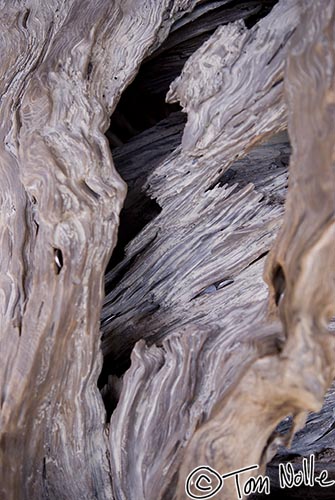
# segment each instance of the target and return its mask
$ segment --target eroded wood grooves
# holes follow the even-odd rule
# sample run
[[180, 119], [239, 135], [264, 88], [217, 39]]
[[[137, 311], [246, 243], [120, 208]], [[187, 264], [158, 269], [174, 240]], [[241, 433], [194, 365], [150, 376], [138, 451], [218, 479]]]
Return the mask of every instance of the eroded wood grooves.
[[[335, 314], [335, 172], [335, 3], [331, 0], [281, 0], [277, 2], [218, 2], [137, 0], [84, 2], [31, 1], [0, 4], [2, 62], [0, 85], [1, 104], [0, 183], [1, 216], [0, 389], [0, 497], [6, 499], [50, 499], [185, 500], [185, 479], [193, 468], [206, 463], [222, 473], [257, 463], [264, 474], [267, 463], [274, 486], [279, 461], [315, 453], [320, 468], [326, 459], [331, 476], [335, 476], [333, 438], [333, 387], [320, 414], [324, 397], [334, 378], [334, 335], [328, 323]], [[168, 103], [179, 103], [184, 111], [170, 114], [150, 128], [143, 118], [141, 134], [130, 125], [121, 102], [106, 138], [110, 117], [144, 61], [136, 87], [154, 95], [151, 106], [166, 93], [168, 81], [176, 76], [166, 96]], [[227, 481], [219, 497], [228, 500], [236, 497], [235, 483]], [[123, 122], [132, 138], [125, 145], [118, 134]], [[119, 246], [103, 275], [116, 243], [122, 206]], [[165, 115], [162, 104], [155, 115]]]
[[[2, 32], [2, 51], [5, 56], [1, 78], [1, 150], [2, 250], [1, 265], [3, 294], [1, 323], [1, 497], [6, 498], [111, 498], [104, 424], [104, 412], [96, 381], [101, 366], [98, 325], [102, 294], [103, 271], [116, 240], [118, 217], [125, 194], [125, 185], [114, 169], [107, 141], [103, 133], [108, 128], [108, 119], [120, 93], [134, 75], [141, 60], [157, 42], [163, 39], [176, 16], [189, 6], [187, 2], [142, 2], [140, 6], [130, 2], [46, 2], [41, 9], [40, 1], [10, 6], [7, 1], [1, 4]], [[61, 252], [63, 264], [60, 270], [54, 253]]]

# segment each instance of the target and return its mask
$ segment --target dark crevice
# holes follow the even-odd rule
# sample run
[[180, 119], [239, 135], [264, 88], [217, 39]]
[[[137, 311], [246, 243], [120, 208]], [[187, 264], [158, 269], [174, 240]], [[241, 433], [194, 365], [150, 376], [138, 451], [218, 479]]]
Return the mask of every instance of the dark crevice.
[[89, 79], [93, 69], [93, 64], [90, 62], [89, 61], [87, 68], [86, 77], [88, 81]]
[[259, 12], [256, 13], [252, 15], [245, 19], [245, 23], [246, 27], [250, 29], [253, 26], [262, 18], [268, 15], [276, 3], [278, 3], [278, 0], [265, 0], [261, 2], [260, 1], [261, 5]]
[[30, 15], [30, 9], [27, 9], [24, 14], [22, 20], [22, 25], [24, 29], [27, 29], [27, 22]]
[[[121, 262], [125, 255], [125, 248], [128, 243], [135, 238], [135, 236], [139, 234], [141, 230], [161, 212], [161, 208], [156, 201], [151, 199], [143, 194], [141, 202], [141, 213], [137, 212], [136, 207], [123, 208], [120, 215], [120, 221], [117, 244], [114, 250], [106, 270], [107, 272], [114, 268], [117, 264]], [[112, 287], [111, 283], [106, 284], [105, 292], [108, 294]]]
[[43, 457], [43, 464], [42, 475], [44, 482], [46, 479], [47, 474], [46, 471], [46, 457]]
[[36, 228], [35, 236], [37, 237], [39, 230], [39, 225], [34, 218], [35, 229]]
[[116, 147], [128, 142], [134, 136], [153, 126], [173, 112], [181, 109], [178, 104], [166, 104], [164, 100], [159, 96], [150, 95], [139, 85], [137, 89], [137, 80], [133, 85], [127, 88], [122, 96], [120, 102], [111, 119], [110, 127], [106, 134], [112, 151]]
[[93, 190], [87, 183], [84, 179], [82, 182], [82, 186], [86, 193], [93, 197], [95, 200], [99, 200], [100, 196], [100, 195]]
[[262, 253], [256, 258], [250, 262], [247, 266], [248, 267], [252, 266], [253, 265], [264, 258], [267, 254], [268, 256], [269, 251], [268, 250]]
[[109, 366], [105, 363], [102, 371], [100, 377], [99, 382], [101, 393], [104, 403], [106, 411], [106, 422], [109, 422], [112, 414], [116, 407], [119, 399], [122, 387], [122, 376], [125, 371], [130, 367], [130, 353], [129, 353], [127, 365], [124, 365], [118, 374], [110, 374], [106, 367]]
[[[280, 51], [286, 44], [288, 41], [292, 36], [295, 33], [296, 29], [294, 29], [289, 33], [287, 34], [283, 41], [278, 47], [267, 63], [267, 65], [270, 65], [271, 63], [276, 57]], [[279, 81], [278, 83], [280, 83]]]
[[106, 411], [106, 422], [109, 422], [112, 414], [116, 407], [119, 399], [122, 386], [122, 378], [124, 374], [131, 366], [131, 354], [132, 350], [131, 349], [124, 353], [121, 360], [116, 363], [112, 356], [105, 357], [102, 369], [98, 381], [98, 387], [100, 390]]

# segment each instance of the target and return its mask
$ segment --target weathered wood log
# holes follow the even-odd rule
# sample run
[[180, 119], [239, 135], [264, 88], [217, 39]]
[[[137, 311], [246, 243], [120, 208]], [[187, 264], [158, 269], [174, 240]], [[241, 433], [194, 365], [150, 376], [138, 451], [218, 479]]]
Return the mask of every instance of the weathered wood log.
[[[1, 188], [1, 324], [0, 497], [7, 499], [185, 499], [185, 480], [193, 468], [206, 464], [223, 473], [257, 463], [261, 472], [274, 455], [267, 470], [277, 492], [281, 494], [276, 477], [280, 461], [301, 459], [311, 453], [334, 474], [333, 424], [333, 391], [329, 393], [322, 412], [309, 415], [306, 427], [295, 435], [310, 411], [318, 411], [334, 375], [334, 338], [327, 327], [334, 312], [334, 187], [335, 5], [331, 0], [281, 0], [270, 11], [275, 1], [234, 2], [185, 0], [181, 1], [63, 2], [31, 0], [12, 4], [0, 2], [4, 61], [1, 70]], [[168, 91], [167, 101], [180, 104], [187, 114], [171, 113], [161, 100], [170, 82], [181, 72]], [[228, 479], [219, 498], [236, 499], [236, 485]], [[103, 274], [115, 245], [122, 203], [118, 246], [111, 259], [105, 279], [106, 297], [103, 303]], [[148, 125], [165, 116], [164, 120], [148, 130]], [[144, 62], [137, 80], [126, 89]], [[103, 341], [100, 349], [99, 314]]]
[[107, 444], [104, 429], [104, 409], [96, 383], [101, 365], [99, 342], [99, 316], [103, 291], [103, 272], [115, 242], [118, 217], [125, 194], [125, 185], [114, 169], [105, 131], [119, 95], [134, 76], [142, 59], [163, 41], [175, 19], [191, 6], [191, 2], [149, 1], [139, 2], [91, 2], [51, 0], [43, 3], [33, 0], [13, 3], [2, 1], [0, 5], [2, 30], [1, 101], [1, 199], [2, 211], [1, 238], [2, 245], [1, 264], [1, 466], [0, 483], [1, 499], [30, 498], [111, 498]]

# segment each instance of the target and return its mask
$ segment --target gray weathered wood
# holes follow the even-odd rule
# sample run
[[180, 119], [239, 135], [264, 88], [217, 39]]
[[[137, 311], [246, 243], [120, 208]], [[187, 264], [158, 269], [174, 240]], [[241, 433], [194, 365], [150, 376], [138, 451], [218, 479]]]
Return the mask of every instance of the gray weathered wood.
[[111, 490], [107, 440], [104, 428], [105, 412], [96, 382], [101, 368], [101, 354], [99, 342], [99, 316], [103, 291], [103, 272], [115, 243], [119, 214], [127, 188], [113, 167], [110, 150], [104, 132], [121, 93], [133, 78], [142, 60], [164, 40], [171, 25], [197, 2], [143, 1], [110, 2], [103, 0], [92, 2], [51, 0], [44, 2], [29, 0], [20, 2], [0, 1], [2, 62], [0, 84], [1, 106], [0, 184], [1, 214], [1, 306], [0, 353], [1, 419], [0, 496], [5, 499], [40, 498], [74, 499], [111, 498]]
[[[314, 367], [309, 360], [317, 346], [317, 336], [303, 353], [294, 329], [290, 329], [291, 341], [287, 344], [287, 331], [267, 313], [266, 290], [262, 281], [262, 261], [252, 262], [269, 249], [283, 213], [283, 194], [276, 191], [280, 177], [274, 176], [274, 186], [267, 193], [266, 181], [259, 186], [268, 194], [262, 199], [249, 185], [236, 194], [216, 183], [228, 168], [238, 169], [236, 160], [263, 139], [286, 126], [285, 102], [283, 98], [283, 69], [287, 51], [298, 42], [290, 42], [305, 7], [307, 13], [301, 31], [318, 15], [309, 3], [282, 2], [253, 29], [245, 31], [240, 23], [219, 29], [188, 61], [181, 76], [172, 86], [168, 99], [179, 99], [189, 115], [181, 146], [151, 172], [147, 184], [147, 192], [157, 200], [163, 211], [127, 246], [125, 259], [106, 277], [113, 289], [106, 298], [102, 316], [103, 348], [108, 361], [121, 366], [136, 340], [142, 339], [133, 350], [131, 367], [125, 375], [119, 402], [110, 422], [110, 441], [117, 443], [111, 457], [112, 469], [117, 480], [114, 492], [121, 498], [131, 498], [135, 489], [142, 498], [152, 498], [160, 490], [167, 497], [175, 497], [174, 489], [179, 475], [178, 498], [184, 498], [184, 485], [187, 474], [199, 464], [207, 463], [224, 472], [259, 462], [262, 470], [275, 451], [278, 441], [270, 437], [277, 423], [289, 413], [294, 413], [294, 425], [281, 441], [286, 445], [294, 433], [303, 423], [307, 410], [320, 408], [323, 395], [333, 376], [333, 362], [325, 360], [324, 381], [317, 387], [312, 380]], [[331, 3], [323, 17], [319, 17], [319, 28], [331, 21]], [[150, 136], [144, 135], [131, 144], [141, 151]], [[226, 485], [224, 499], [236, 494], [234, 484]], [[333, 339], [325, 334], [322, 340], [330, 353]], [[262, 152], [255, 163], [261, 170]], [[306, 86], [306, 92], [312, 94], [316, 89]], [[154, 455], [159, 458], [153, 464], [149, 459]], [[325, 71], [333, 71], [324, 62]], [[299, 90], [295, 98], [299, 103]], [[296, 352], [294, 357], [287, 350]]]
[[[323, 396], [334, 377], [334, 337], [327, 325], [334, 312], [334, 66], [334, 1], [280, 0], [266, 17], [261, 18], [274, 2], [175, 1], [137, 0], [88, 2], [48, 0], [43, 6], [36, 0], [0, 2], [0, 17], [2, 25], [0, 184], [1, 214], [0, 303], [0, 497], [6, 499], [185, 499], [185, 478], [194, 467], [207, 463], [222, 473], [258, 462], [263, 473], [266, 465], [274, 483], [279, 461], [292, 459], [298, 468], [302, 456], [317, 453], [317, 466], [334, 472], [333, 427], [333, 389], [328, 393], [322, 413]], [[167, 95], [169, 103], [180, 103], [185, 113], [176, 112], [124, 145], [111, 126], [108, 134], [114, 160], [105, 134], [112, 113], [128, 122], [117, 103], [145, 60], [142, 76], [146, 91], [159, 95], [166, 91], [167, 81], [181, 71]], [[117, 251], [112, 257], [105, 280], [107, 295], [103, 303], [103, 274], [116, 242], [120, 213], [124, 201]], [[235, 485], [227, 481], [220, 498], [235, 498]], [[311, 411], [306, 427], [293, 437]], [[131, 136], [137, 132], [129, 123]]]

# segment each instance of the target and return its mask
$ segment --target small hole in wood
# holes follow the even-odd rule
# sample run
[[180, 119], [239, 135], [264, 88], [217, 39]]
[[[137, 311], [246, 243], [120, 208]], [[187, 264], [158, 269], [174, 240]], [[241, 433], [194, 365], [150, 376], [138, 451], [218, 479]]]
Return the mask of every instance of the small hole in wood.
[[89, 80], [93, 69], [93, 64], [90, 62], [89, 61], [87, 68], [87, 76], [86, 74], [87, 80]]
[[273, 284], [275, 291], [275, 302], [278, 307], [279, 302], [283, 296], [285, 291], [285, 287], [286, 281], [284, 272], [281, 266], [281, 265], [278, 264], [273, 274]]
[[54, 250], [54, 258], [56, 269], [56, 274], [59, 274], [63, 266], [63, 257], [62, 252], [60, 249], [56, 248]]

